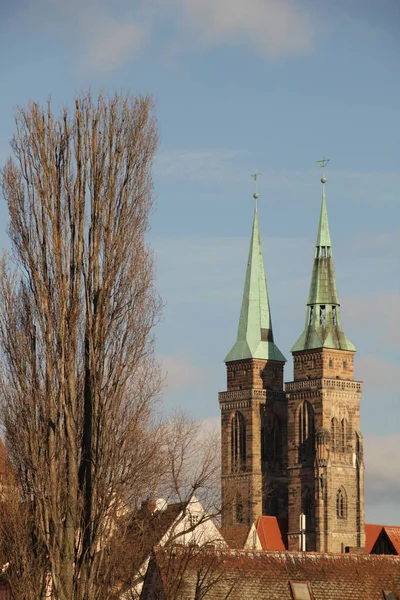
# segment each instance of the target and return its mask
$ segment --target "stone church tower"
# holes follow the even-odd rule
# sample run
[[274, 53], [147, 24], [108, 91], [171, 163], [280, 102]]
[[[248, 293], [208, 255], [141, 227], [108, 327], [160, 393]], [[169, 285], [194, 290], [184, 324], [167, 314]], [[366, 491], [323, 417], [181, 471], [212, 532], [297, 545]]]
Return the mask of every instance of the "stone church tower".
[[283, 382], [284, 357], [274, 342], [260, 237], [257, 209], [255, 211], [237, 339], [225, 360], [227, 371], [227, 391], [219, 394], [221, 413], [223, 527], [254, 522], [260, 515], [273, 515], [288, 521], [288, 550], [299, 550], [300, 513], [306, 515], [306, 550], [325, 552], [344, 552], [347, 548], [365, 548], [363, 439], [360, 430], [360, 401], [362, 384], [354, 380], [354, 360], [355, 348], [342, 330], [325, 197], [325, 177], [322, 177], [322, 202], [306, 316], [305, 329], [292, 349], [294, 366], [294, 381], [287, 383], [285, 394]]
[[242, 304], [236, 343], [225, 359], [227, 371], [227, 391], [219, 394], [221, 413], [222, 451], [222, 496], [223, 512], [222, 519], [224, 527], [243, 523], [250, 524], [263, 514], [287, 517], [287, 487], [286, 402], [283, 390], [283, 367], [286, 360], [274, 342], [269, 302], [260, 237], [257, 208], [254, 217]]
[[299, 513], [306, 514], [306, 531], [307, 549], [323, 552], [342, 552], [350, 547], [365, 547], [364, 514], [364, 481], [363, 444], [360, 429], [360, 402], [362, 383], [354, 381], [354, 358], [355, 348], [343, 332], [340, 315], [340, 306], [337, 293], [325, 196], [325, 177], [322, 177], [322, 203], [304, 331], [292, 349], [294, 365], [294, 381], [286, 384], [288, 416], [288, 536], [289, 550], [299, 550]]

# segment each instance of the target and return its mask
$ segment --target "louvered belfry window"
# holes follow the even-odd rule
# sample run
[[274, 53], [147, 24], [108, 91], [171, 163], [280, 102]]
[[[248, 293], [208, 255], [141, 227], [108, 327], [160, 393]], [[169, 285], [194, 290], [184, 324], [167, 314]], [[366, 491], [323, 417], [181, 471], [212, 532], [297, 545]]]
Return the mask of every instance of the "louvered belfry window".
[[299, 451], [299, 460], [303, 461], [314, 458], [314, 415], [312, 406], [308, 401], [304, 401], [299, 407], [298, 418], [298, 429]]
[[233, 471], [243, 471], [246, 467], [246, 428], [245, 419], [242, 413], [237, 410], [232, 417], [231, 440], [231, 463]]

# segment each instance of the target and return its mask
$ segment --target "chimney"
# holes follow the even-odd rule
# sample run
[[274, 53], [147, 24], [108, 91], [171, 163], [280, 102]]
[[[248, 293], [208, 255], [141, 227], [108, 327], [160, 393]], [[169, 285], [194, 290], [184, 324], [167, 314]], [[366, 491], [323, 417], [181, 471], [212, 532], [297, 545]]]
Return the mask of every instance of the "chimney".
[[154, 499], [148, 498], [146, 500], [142, 501], [141, 505], [141, 509], [142, 511], [151, 515], [156, 511], [156, 502]]

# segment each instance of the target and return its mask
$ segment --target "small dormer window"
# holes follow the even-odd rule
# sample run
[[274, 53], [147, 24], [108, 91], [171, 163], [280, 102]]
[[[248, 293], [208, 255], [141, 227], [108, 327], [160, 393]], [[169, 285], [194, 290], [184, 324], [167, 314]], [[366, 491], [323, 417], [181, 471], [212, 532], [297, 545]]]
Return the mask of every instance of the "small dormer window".
[[332, 306], [332, 321], [334, 326], [337, 326], [337, 315], [336, 306]]
[[325, 258], [327, 254], [326, 251], [326, 247], [322, 247], [321, 250], [321, 257]]
[[326, 324], [326, 307], [325, 305], [321, 305], [320, 308], [320, 324], [323, 326], [327, 325]]
[[309, 325], [312, 325], [313, 321], [314, 313], [314, 306], [311, 306], [310, 308], [309, 321]]
[[293, 600], [313, 600], [313, 597], [310, 583], [306, 581], [290, 581], [291, 592]]

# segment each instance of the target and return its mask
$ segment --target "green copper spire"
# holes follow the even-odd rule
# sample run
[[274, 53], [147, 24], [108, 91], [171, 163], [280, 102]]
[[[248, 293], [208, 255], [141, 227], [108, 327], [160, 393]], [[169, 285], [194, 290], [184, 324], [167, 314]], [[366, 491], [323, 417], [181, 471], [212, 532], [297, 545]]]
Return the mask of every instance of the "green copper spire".
[[[287, 362], [285, 358], [274, 343], [270, 310], [262, 251], [259, 228], [257, 207], [254, 213], [254, 218], [245, 282], [237, 339], [232, 349], [226, 357], [225, 362], [254, 358]], [[257, 191], [253, 198], [258, 199]]]
[[310, 349], [329, 348], [355, 351], [355, 347], [342, 331], [340, 313], [340, 306], [337, 293], [332, 251], [325, 196], [325, 185], [326, 179], [323, 175], [321, 181], [323, 185], [321, 210], [316, 245], [311, 283], [310, 288], [305, 329], [293, 347], [292, 352]]
[[331, 247], [331, 241], [329, 227], [327, 212], [325, 194], [325, 186], [323, 183], [322, 196], [322, 202], [321, 207], [320, 218], [316, 243], [316, 247]]

